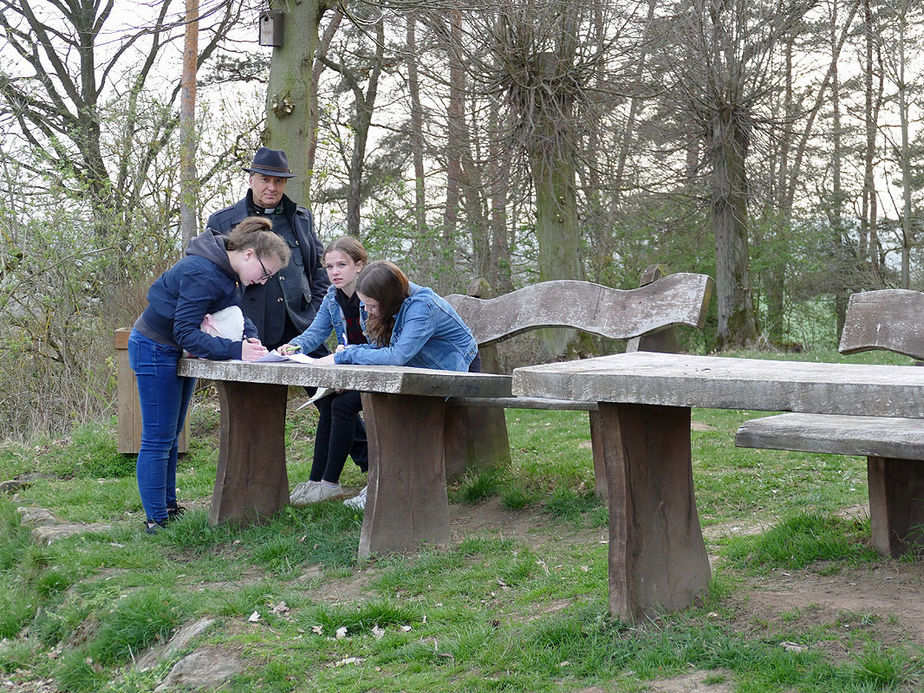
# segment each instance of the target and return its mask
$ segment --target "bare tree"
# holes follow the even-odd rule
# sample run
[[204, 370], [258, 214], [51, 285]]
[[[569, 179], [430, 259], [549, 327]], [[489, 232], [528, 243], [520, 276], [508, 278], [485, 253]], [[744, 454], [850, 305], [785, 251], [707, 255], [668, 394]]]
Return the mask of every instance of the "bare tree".
[[[164, 47], [179, 38], [183, 20], [169, 21], [171, 0], [163, 1], [150, 25], [128, 31], [102, 50], [101, 37], [106, 36], [114, 5], [111, 0], [0, 0], [0, 23], [16, 62], [8, 62], [0, 72], [0, 110], [14, 121], [23, 146], [43, 154], [42, 169], [32, 168], [36, 176], [54, 169], [75, 198], [86, 199], [92, 209], [98, 235], [105, 235], [113, 213], [124, 216], [143, 194], [147, 173], [179, 122], [177, 115], [168, 109], [157, 115], [145, 107], [142, 97]], [[213, 53], [239, 13], [239, 5], [223, 1], [210, 9], [213, 20], [207, 30], [208, 38], [195, 60], [199, 66]], [[131, 136], [144, 126], [148, 129], [143, 140], [132, 141], [127, 150], [104, 150], [102, 130], [109, 102], [117, 103], [121, 129]], [[174, 103], [181, 87], [177, 81], [167, 96], [167, 105]]]
[[749, 209], [751, 190], [748, 178], [750, 153], [754, 144], [755, 127], [768, 119], [767, 98], [774, 93], [774, 57], [780, 42], [807, 9], [807, 5], [797, 0], [788, 3], [736, 0], [696, 0], [677, 6], [677, 54], [672, 59], [678, 67], [676, 86], [688, 111], [700, 126], [707, 165], [716, 258], [716, 288], [718, 312], [717, 344], [720, 348], [753, 343], [758, 335], [749, 264]]
[[269, 7], [283, 12], [283, 28], [282, 45], [273, 48], [270, 70], [270, 79], [267, 92], [267, 116], [264, 140], [269, 147], [286, 150], [291, 170], [296, 174], [289, 191], [290, 196], [301, 204], [309, 204], [311, 179], [308, 174], [314, 164], [312, 152], [309, 166], [310, 143], [314, 135], [311, 108], [311, 97], [314, 79], [314, 72], [304, 66], [314, 64], [318, 39], [318, 28], [323, 13], [336, 7], [336, 0], [303, 0], [294, 4], [283, 0], [272, 0]]
[[180, 208], [180, 224], [184, 245], [198, 234], [198, 206], [197, 201], [198, 183], [195, 160], [196, 156], [195, 110], [196, 92], [196, 59], [198, 51], [198, 0], [186, 0], [186, 26], [185, 30], [181, 94], [180, 123], [181, 140], [180, 149], [181, 185]]
[[920, 183], [916, 181], [915, 161], [920, 155], [920, 151], [915, 151], [912, 140], [913, 112], [922, 108], [922, 91], [919, 85], [921, 76], [920, 68], [916, 70], [911, 50], [922, 45], [921, 29], [924, 25], [924, 10], [919, 3], [912, 0], [893, 0], [882, 3], [878, 25], [878, 39], [882, 48], [884, 73], [889, 82], [895, 89], [894, 100], [898, 118], [898, 135], [896, 139], [889, 129], [884, 129], [883, 135], [889, 143], [889, 150], [897, 164], [902, 194], [900, 203], [896, 205], [896, 217], [901, 221], [897, 226], [897, 239], [901, 254], [900, 287], [908, 289], [911, 285], [911, 251], [915, 244], [914, 206], [913, 193], [920, 188]]

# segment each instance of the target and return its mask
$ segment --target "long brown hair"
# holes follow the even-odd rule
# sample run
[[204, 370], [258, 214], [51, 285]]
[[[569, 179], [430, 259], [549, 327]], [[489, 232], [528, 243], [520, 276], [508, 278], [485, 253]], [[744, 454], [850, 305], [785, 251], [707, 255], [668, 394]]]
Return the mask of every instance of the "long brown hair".
[[324, 250], [324, 256], [333, 251], [337, 251], [342, 252], [352, 259], [356, 263], [362, 262], [364, 266], [368, 263], [368, 255], [365, 249], [359, 241], [350, 236], [342, 236], [331, 242]]
[[410, 295], [408, 278], [397, 266], [388, 261], [374, 261], [364, 268], [358, 276], [356, 291], [378, 302], [378, 318], [369, 317], [366, 322], [366, 333], [370, 341], [381, 346], [387, 346], [390, 342], [396, 315], [405, 299]]
[[268, 218], [252, 216], [244, 219], [235, 226], [229, 233], [225, 248], [230, 251], [239, 250], [253, 249], [258, 258], [263, 258], [270, 254], [274, 255], [278, 258], [281, 267], [287, 266], [291, 255], [291, 251], [287, 243], [279, 236], [272, 231], [272, 224]]

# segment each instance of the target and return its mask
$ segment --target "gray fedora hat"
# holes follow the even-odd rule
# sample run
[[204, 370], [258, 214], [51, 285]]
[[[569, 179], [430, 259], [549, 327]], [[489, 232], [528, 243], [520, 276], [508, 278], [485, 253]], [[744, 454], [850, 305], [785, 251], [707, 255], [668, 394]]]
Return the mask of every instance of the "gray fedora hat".
[[290, 171], [288, 163], [287, 156], [283, 150], [273, 150], [266, 147], [260, 147], [254, 156], [251, 166], [242, 170], [252, 173], [259, 173], [267, 176], [271, 176], [283, 178], [291, 178], [296, 176]]

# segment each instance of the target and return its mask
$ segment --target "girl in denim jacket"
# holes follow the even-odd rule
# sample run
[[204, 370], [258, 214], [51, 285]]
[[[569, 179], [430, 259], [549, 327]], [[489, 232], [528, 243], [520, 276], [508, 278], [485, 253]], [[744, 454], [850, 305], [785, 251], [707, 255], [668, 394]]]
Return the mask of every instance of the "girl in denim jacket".
[[339, 348], [335, 354], [321, 360], [342, 364], [357, 364], [411, 366], [443, 370], [480, 371], [477, 343], [472, 333], [449, 303], [430, 289], [410, 283], [405, 274], [391, 262], [377, 260], [366, 267], [357, 281], [356, 291], [366, 313], [366, 334], [371, 343]]
[[[359, 414], [362, 408], [360, 392], [340, 390], [315, 400], [320, 415], [316, 435], [313, 462], [309, 480], [296, 485], [290, 496], [290, 503], [298, 507], [329, 499], [343, 497], [344, 491], [339, 481], [348, 453], [364, 473], [368, 470], [368, 449], [364, 424]], [[334, 241], [324, 251], [323, 262], [331, 284], [312, 323], [301, 335], [278, 349], [283, 355], [298, 349], [308, 354], [321, 346], [333, 331], [340, 347], [367, 343], [363, 332], [364, 318], [355, 289], [358, 276], [367, 262], [367, 253], [361, 244], [353, 237], [345, 236]], [[364, 507], [365, 487], [359, 495], [345, 502], [358, 510]]]

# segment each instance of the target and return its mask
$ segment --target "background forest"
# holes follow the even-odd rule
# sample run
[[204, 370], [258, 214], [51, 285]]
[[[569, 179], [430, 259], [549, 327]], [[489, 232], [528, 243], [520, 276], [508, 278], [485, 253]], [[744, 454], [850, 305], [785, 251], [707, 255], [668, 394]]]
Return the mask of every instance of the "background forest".
[[[631, 289], [649, 264], [713, 275], [717, 281], [715, 312], [700, 350], [747, 346], [834, 347], [850, 292], [888, 287], [922, 289], [922, 194], [924, 7], [918, 0], [347, 0], [260, 1], [254, 0], [0, 0], [0, 316], [0, 419], [7, 438], [56, 431], [114, 411], [113, 328], [131, 325], [152, 280], [177, 257], [211, 212], [242, 197], [247, 185], [242, 169], [261, 143], [286, 150], [298, 176], [286, 193], [315, 211], [322, 243], [346, 233], [358, 236], [375, 257], [393, 259], [420, 282], [446, 293], [464, 291], [480, 276], [499, 294], [538, 280], [576, 278]], [[259, 45], [269, 9], [283, 14], [276, 48]]]

